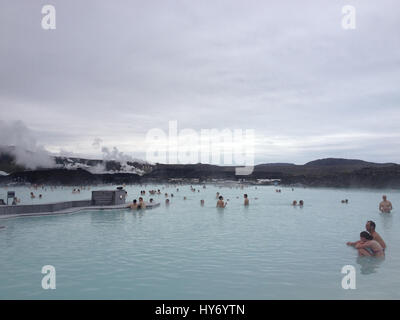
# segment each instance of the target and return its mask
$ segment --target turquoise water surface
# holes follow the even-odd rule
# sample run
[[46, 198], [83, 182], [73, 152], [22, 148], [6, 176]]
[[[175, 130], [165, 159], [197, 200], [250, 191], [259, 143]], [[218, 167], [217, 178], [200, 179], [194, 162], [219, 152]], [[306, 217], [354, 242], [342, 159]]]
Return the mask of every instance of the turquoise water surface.
[[[129, 200], [139, 197], [139, 190], [161, 189], [163, 195], [145, 196], [147, 201], [151, 196], [162, 205], [155, 209], [144, 211], [119, 210], [115, 211], [90, 211], [67, 215], [0, 219], [0, 248], [0, 299], [400, 299], [400, 220], [396, 208], [400, 203], [400, 192], [395, 190], [377, 191], [365, 190], [282, 188], [282, 193], [275, 193], [275, 187], [259, 187], [233, 188], [208, 185], [206, 189], [194, 185], [201, 192], [190, 192], [190, 186], [179, 186], [179, 193], [174, 186], [127, 186]], [[367, 220], [375, 221], [379, 232], [388, 245], [384, 262], [372, 258], [358, 258], [356, 250], [346, 246], [345, 242], [358, 240]], [[71, 194], [71, 188], [46, 189], [13, 188], [24, 203], [40, 203], [69, 200], [89, 199], [91, 190], [84, 190], [79, 194]], [[344, 290], [341, 285], [343, 275], [340, 270], [346, 265], [353, 265], [356, 269], [356, 290]], [[53, 265], [56, 270], [56, 290], [44, 290], [41, 284], [43, 276], [41, 270], [44, 265]], [[394, 205], [393, 213], [384, 215], [378, 212], [378, 205], [384, 192]], [[229, 202], [225, 209], [217, 209], [215, 195], [218, 190]], [[42, 200], [28, 198], [31, 191], [44, 194]], [[243, 193], [249, 193], [250, 204], [248, 208], [243, 207]], [[169, 206], [165, 207], [165, 191], [174, 195]], [[292, 200], [302, 200], [306, 203], [303, 208], [291, 206]], [[0, 198], [5, 198], [7, 190], [3, 188], [0, 192]], [[349, 198], [349, 205], [342, 204], [340, 200]], [[205, 207], [200, 206], [200, 199], [205, 199]]]

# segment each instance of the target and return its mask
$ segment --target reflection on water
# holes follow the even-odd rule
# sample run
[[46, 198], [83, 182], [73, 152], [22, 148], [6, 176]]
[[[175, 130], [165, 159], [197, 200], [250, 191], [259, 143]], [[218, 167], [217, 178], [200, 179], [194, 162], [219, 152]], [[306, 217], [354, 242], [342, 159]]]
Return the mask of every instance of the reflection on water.
[[125, 211], [127, 210], [105, 210], [103, 211], [94, 211], [90, 213], [90, 218], [92, 223], [97, 224], [95, 223], [106, 224], [110, 224], [116, 223], [114, 224], [119, 224], [125, 220]]
[[380, 220], [382, 224], [384, 230], [389, 230], [392, 226], [393, 221], [393, 217], [392, 213], [380, 213]]
[[383, 258], [379, 258], [364, 256], [358, 256], [356, 261], [360, 266], [360, 268], [361, 274], [366, 275], [372, 274], [377, 272], [377, 271], [385, 259]]

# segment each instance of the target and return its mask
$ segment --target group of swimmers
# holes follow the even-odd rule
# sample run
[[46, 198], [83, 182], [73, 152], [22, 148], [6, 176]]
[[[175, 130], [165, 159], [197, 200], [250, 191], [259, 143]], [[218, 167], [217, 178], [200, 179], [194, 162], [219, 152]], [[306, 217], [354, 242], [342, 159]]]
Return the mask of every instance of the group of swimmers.
[[[370, 256], [383, 258], [385, 255], [386, 244], [380, 235], [376, 231], [376, 224], [372, 221], [368, 221], [366, 224], [366, 231], [362, 231], [360, 234], [360, 240], [355, 242], [347, 242], [347, 245], [355, 247], [358, 251], [359, 256]], [[382, 200], [379, 205], [379, 209], [382, 213], [389, 214], [393, 208], [393, 207], [390, 201], [388, 200], [386, 195], [382, 195]]]
[[[157, 194], [160, 195], [161, 193], [160, 189], [156, 190], [151, 190], [148, 192], [152, 195], [153, 195]], [[144, 193], [145, 195], [145, 190]]]
[[[190, 186], [190, 190], [193, 192], [197, 192], [196, 191], [196, 189], [192, 186]], [[197, 190], [199, 193], [200, 191], [201, 190]], [[204, 186], [203, 187], [204, 189]]]
[[134, 199], [132, 204], [130, 205], [130, 209], [135, 210], [140, 209], [144, 209], [146, 208], [146, 204], [141, 196], [140, 198], [139, 196], [139, 201], [138, 203], [136, 199]]
[[[32, 192], [30, 192], [30, 197], [31, 199], [35, 199], [36, 197], [34, 193]], [[42, 199], [43, 195], [42, 197], [42, 194], [39, 194], [39, 199]]]
[[[142, 197], [139, 198], [139, 204], [136, 199], [133, 202], [130, 206], [131, 209], [142, 209], [146, 208], [146, 205]], [[216, 207], [219, 208], [225, 208], [229, 200], [225, 201], [224, 200], [223, 195], [222, 197], [218, 191], [216, 194], [216, 198], [218, 199]], [[244, 204], [245, 206], [249, 206], [249, 199], [247, 194], [244, 194]], [[170, 199], [169, 201], [168, 197], [168, 193], [165, 193], [165, 197], [167, 198], [165, 201], [165, 204], [167, 207], [170, 203]], [[203, 198], [201, 201], [200, 199], [200, 206], [204, 206], [205, 202]], [[147, 191], [144, 190], [140, 191], [140, 195], [145, 195]], [[195, 188], [191, 187], [191, 191], [194, 192], [197, 190]], [[155, 190], [152, 190], [148, 193], [153, 194]], [[154, 200], [151, 198], [149, 203], [153, 203]], [[161, 194], [160, 190], [159, 190], [155, 193], [160, 194]], [[183, 200], [187, 200], [186, 196], [184, 196]], [[169, 195], [172, 197], [175, 195], [171, 194]], [[205, 188], [205, 186], [202, 187]], [[179, 191], [179, 189], [176, 190]], [[197, 191], [200, 192], [200, 190]]]
[[299, 200], [299, 201], [298, 203], [295, 199], [292, 203], [292, 206], [297, 206], [297, 205], [301, 207], [305, 206], [304, 205], [304, 201], [303, 200]]
[[[218, 200], [216, 206], [218, 208], [225, 208], [228, 203], [229, 199], [226, 200], [228, 201], [224, 201], [223, 195], [222, 197], [219, 193], [220, 192], [217, 192], [217, 196]], [[250, 202], [249, 201], [248, 194], [245, 194], [243, 195], [244, 199], [244, 206], [249, 206]], [[202, 207], [204, 204], [204, 200], [200, 200], [202, 201], [201, 203]]]

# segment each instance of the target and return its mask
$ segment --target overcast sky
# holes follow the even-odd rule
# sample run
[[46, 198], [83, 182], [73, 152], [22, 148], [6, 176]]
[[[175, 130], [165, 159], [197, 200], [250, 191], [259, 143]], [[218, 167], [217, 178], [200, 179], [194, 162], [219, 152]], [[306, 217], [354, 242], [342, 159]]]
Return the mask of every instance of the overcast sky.
[[[175, 0], [142, 1], [100, 0], [92, 1], [70, 0], [2, 0], [0, 4], [0, 119], [6, 124], [20, 119], [31, 131], [38, 143], [51, 152], [75, 153], [94, 157], [101, 155], [101, 146], [113, 147], [137, 157], [143, 157], [145, 134], [152, 128], [168, 129], [168, 120], [178, 120], [178, 129], [254, 129], [256, 136], [256, 162], [283, 162], [302, 163], [319, 158], [330, 157], [358, 158], [381, 162], [400, 162], [400, 6], [399, 0], [341, 0], [213, 1]], [[41, 29], [42, 7], [47, 3], [56, 7], [56, 30]], [[356, 9], [356, 30], [342, 29], [342, 6], [352, 4]]]

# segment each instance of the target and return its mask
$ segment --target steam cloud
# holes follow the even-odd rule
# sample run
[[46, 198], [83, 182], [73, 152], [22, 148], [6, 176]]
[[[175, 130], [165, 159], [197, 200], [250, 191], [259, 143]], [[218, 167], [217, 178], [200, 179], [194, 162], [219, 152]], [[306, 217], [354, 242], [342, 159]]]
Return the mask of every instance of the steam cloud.
[[14, 156], [16, 164], [23, 166], [28, 169], [45, 168], [51, 168], [55, 166], [54, 160], [43, 146], [39, 145], [34, 137], [32, 130], [27, 127], [22, 121], [16, 121], [9, 124], [1, 120], [0, 121], [0, 153], [8, 153]]
[[119, 151], [117, 147], [113, 147], [111, 151], [110, 151], [108, 147], [102, 147], [101, 152], [102, 150], [103, 155], [103, 159], [107, 161], [111, 161], [112, 160], [122, 162], [124, 163], [128, 161], [133, 161], [133, 158], [128, 155], [124, 154], [124, 153]]

